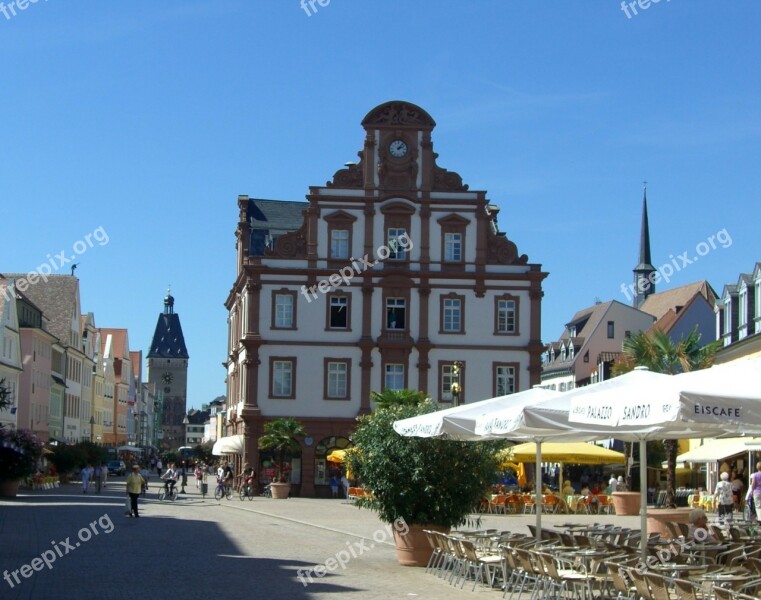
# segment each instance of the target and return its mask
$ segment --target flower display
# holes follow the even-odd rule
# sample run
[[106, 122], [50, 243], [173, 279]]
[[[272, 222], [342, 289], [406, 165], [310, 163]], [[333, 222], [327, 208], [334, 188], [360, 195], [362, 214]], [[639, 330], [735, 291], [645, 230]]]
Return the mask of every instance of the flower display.
[[33, 474], [42, 451], [42, 443], [32, 432], [22, 429], [0, 429], [0, 480], [15, 480], [24, 478]]

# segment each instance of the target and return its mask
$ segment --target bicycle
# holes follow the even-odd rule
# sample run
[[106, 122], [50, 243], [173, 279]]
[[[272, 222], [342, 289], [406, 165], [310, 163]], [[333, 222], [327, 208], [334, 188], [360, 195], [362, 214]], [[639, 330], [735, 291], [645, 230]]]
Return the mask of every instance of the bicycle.
[[239, 495], [241, 502], [247, 497], [249, 501], [253, 501], [253, 499], [255, 494], [253, 481], [249, 477], [245, 483], [241, 485]]
[[217, 478], [217, 484], [214, 495], [215, 500], [219, 501], [224, 495], [229, 501], [232, 497], [233, 493], [231, 486], [226, 486], [224, 480]]
[[168, 487], [169, 489], [167, 492], [167, 486], [162, 486], [159, 491], [158, 496], [159, 501], [162, 501], [167, 498], [172, 501], [177, 500], [178, 492], [175, 484], [171, 483]]
[[271, 498], [272, 496], [271, 490], [271, 486], [272, 485], [268, 484], [264, 487], [262, 495], [264, 497]]

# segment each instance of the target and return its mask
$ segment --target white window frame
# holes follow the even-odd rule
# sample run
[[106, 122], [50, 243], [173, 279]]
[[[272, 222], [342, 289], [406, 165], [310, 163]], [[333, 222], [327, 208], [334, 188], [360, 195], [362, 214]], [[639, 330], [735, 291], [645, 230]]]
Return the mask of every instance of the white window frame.
[[462, 262], [462, 247], [463, 235], [459, 232], [445, 232], [444, 237], [444, 262], [453, 262], [457, 263]]
[[404, 389], [404, 383], [405, 369], [404, 364], [398, 363], [387, 363], [384, 367], [384, 389], [393, 390], [399, 390]]
[[[274, 324], [276, 328], [290, 329], [294, 327], [294, 296], [291, 294], [275, 293], [275, 322]], [[287, 302], [282, 302], [283, 299], [287, 299]]]

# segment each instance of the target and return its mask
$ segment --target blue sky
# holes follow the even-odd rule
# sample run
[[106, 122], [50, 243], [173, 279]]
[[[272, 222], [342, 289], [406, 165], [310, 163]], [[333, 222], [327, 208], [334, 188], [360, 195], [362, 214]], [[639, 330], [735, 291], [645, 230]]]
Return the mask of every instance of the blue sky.
[[718, 292], [760, 260], [758, 228], [761, 182], [761, 39], [757, 34], [761, 5], [750, 0], [662, 0], [627, 17], [618, 0], [586, 2], [516, 2], [501, 0], [332, 0], [309, 17], [296, 0], [135, 1], [130, 3], [43, 0], [0, 16], [0, 65], [2, 250], [0, 272], [29, 271], [101, 227], [110, 241], [88, 247], [78, 257], [83, 310], [94, 312], [98, 327], [128, 327], [132, 349], [147, 351], [167, 286], [171, 283], [190, 355], [189, 405], [198, 406], [225, 392], [226, 314], [223, 304], [235, 276], [236, 195], [302, 201], [310, 185], [321, 185], [362, 148], [361, 120], [372, 107], [391, 99], [404, 99], [424, 107], [438, 123], [432, 137], [442, 166], [460, 173], [471, 188], [487, 190], [490, 201], [501, 207], [500, 226], [524, 253], [550, 273], [544, 285], [543, 340], [557, 339], [570, 315], [598, 299], [627, 301], [619, 286], [630, 283], [637, 256], [643, 179], [647, 179], [654, 265], [664, 264], [686, 251], [694, 258], [698, 245], [722, 230], [724, 242], [675, 274], [666, 288], [706, 278]]

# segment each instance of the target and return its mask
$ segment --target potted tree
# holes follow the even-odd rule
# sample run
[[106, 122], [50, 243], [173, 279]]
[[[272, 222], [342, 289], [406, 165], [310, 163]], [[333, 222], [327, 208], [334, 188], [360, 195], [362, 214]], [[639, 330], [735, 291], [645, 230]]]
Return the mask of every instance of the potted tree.
[[32, 432], [24, 429], [18, 429], [12, 430], [4, 428], [0, 430], [0, 497], [16, 497], [21, 480], [33, 475], [42, 451], [42, 444]]
[[[438, 406], [419, 392], [417, 398], [410, 395], [409, 390], [387, 391], [375, 397], [377, 409], [371, 414], [358, 417], [358, 426], [353, 436], [354, 451], [346, 454], [348, 467], [370, 494], [366, 497], [357, 499], [357, 505], [375, 510], [382, 521], [393, 525], [398, 561], [405, 566], [426, 566], [432, 550], [423, 532], [428, 529], [447, 532], [453, 527], [465, 524], [490, 485], [496, 481], [500, 460], [496, 454], [505, 445], [503, 441], [479, 442], [462, 442], [440, 439], [403, 437], [393, 430], [394, 421], [438, 410]], [[393, 402], [393, 394], [398, 394], [399, 403]]]
[[272, 498], [284, 499], [288, 497], [291, 485], [289, 481], [290, 468], [285, 456], [300, 450], [299, 442], [294, 438], [306, 436], [306, 431], [300, 422], [292, 418], [279, 418], [268, 422], [264, 426], [264, 434], [258, 440], [259, 449], [272, 451], [274, 455], [275, 475], [275, 481], [270, 484]]

